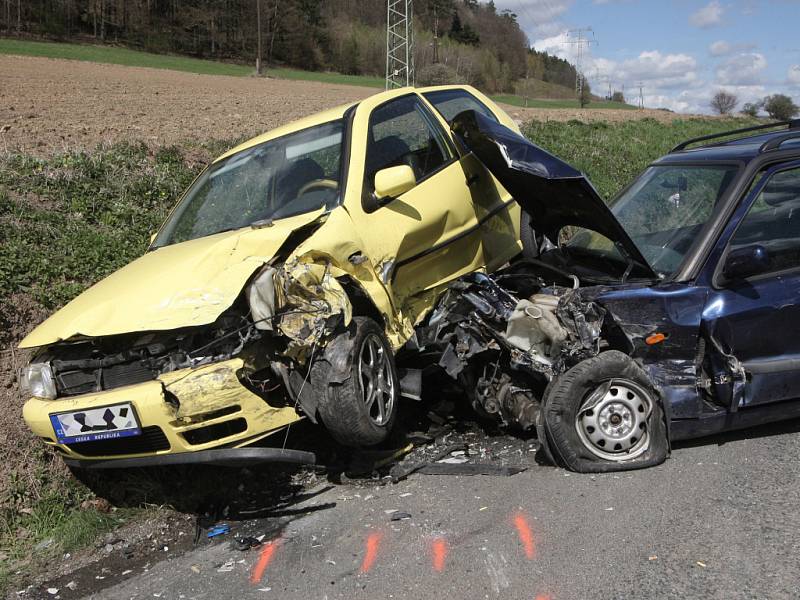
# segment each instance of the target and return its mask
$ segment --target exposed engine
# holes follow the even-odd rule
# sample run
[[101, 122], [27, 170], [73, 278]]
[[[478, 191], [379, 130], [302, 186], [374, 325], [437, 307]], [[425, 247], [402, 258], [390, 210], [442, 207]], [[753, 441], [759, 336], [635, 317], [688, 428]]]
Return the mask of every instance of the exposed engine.
[[[543, 392], [551, 379], [581, 361], [597, 354], [600, 349], [600, 333], [605, 312], [597, 303], [583, 300], [576, 278], [572, 278], [573, 287], [547, 283], [527, 265], [519, 264], [491, 276], [480, 273], [469, 274], [453, 283], [409, 344], [414, 350], [440, 353], [439, 365], [453, 378], [458, 380], [469, 396], [476, 412], [496, 418], [505, 425], [528, 429], [535, 425]], [[565, 283], [571, 279], [563, 276], [558, 279]]]

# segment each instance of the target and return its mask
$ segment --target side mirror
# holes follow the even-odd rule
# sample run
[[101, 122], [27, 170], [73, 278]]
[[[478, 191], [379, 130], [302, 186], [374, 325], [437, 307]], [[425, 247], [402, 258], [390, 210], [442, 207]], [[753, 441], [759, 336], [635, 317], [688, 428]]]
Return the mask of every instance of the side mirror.
[[375, 195], [378, 200], [398, 197], [416, 186], [416, 178], [411, 167], [407, 165], [401, 165], [383, 169], [377, 172], [374, 179], [375, 189]]
[[763, 245], [750, 245], [748, 246], [732, 249], [728, 254], [723, 269], [723, 274], [726, 279], [732, 281], [741, 280], [768, 271], [770, 267], [771, 263], [768, 251]]

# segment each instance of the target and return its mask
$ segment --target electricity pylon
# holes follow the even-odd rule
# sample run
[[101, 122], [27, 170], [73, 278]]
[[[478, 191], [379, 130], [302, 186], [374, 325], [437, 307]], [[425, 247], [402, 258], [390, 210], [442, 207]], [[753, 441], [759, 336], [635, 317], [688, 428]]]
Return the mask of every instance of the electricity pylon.
[[386, 49], [386, 89], [408, 86], [414, 85], [413, 34], [413, 21], [412, 0], [387, 0], [387, 26]]
[[[574, 29], [567, 32], [569, 34], [577, 34], [577, 38], [563, 41], [562, 44], [571, 45], [575, 45], [576, 49], [576, 62], [575, 66], [576, 72], [576, 83], [575, 81], [576, 97], [581, 98], [585, 79], [583, 73], [583, 62], [584, 50], [589, 48], [593, 44], [599, 44], [594, 37], [594, 33], [591, 27], [585, 28]], [[591, 33], [592, 37], [584, 37], [584, 33]]]

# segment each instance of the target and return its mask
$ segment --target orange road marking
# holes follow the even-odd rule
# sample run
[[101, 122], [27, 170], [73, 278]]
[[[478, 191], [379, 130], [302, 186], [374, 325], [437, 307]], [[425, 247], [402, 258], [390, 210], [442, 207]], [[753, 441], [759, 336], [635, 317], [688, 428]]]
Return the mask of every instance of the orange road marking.
[[522, 544], [526, 555], [528, 559], [533, 559], [535, 556], [535, 549], [533, 536], [530, 527], [526, 518], [522, 513], [517, 513], [513, 519], [514, 524], [517, 530], [520, 541]]
[[433, 567], [436, 572], [442, 572], [444, 569], [445, 562], [448, 552], [448, 545], [446, 540], [441, 537], [436, 537], [432, 543], [432, 551]]
[[260, 553], [259, 558], [251, 573], [250, 581], [253, 585], [259, 583], [263, 577], [264, 572], [273, 559], [275, 551], [279, 543], [279, 540], [273, 540], [266, 543]]
[[373, 532], [367, 537], [366, 544], [366, 549], [361, 568], [361, 573], [368, 573], [374, 564], [377, 557], [379, 547], [382, 537], [382, 532]]

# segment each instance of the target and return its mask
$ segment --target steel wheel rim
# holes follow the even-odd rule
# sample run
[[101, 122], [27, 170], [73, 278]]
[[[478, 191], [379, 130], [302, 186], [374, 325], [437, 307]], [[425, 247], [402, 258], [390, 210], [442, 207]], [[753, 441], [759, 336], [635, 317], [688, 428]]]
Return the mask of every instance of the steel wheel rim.
[[367, 414], [372, 422], [380, 427], [386, 425], [391, 416], [395, 400], [395, 384], [389, 356], [379, 336], [371, 332], [364, 339], [359, 354], [358, 367], [362, 398], [365, 405]]
[[575, 426], [580, 439], [586, 449], [599, 458], [614, 462], [630, 460], [639, 456], [649, 448], [650, 440], [648, 421], [653, 409], [653, 400], [649, 392], [639, 385], [629, 380], [614, 379], [603, 383], [595, 391], [588, 395], [576, 414]]

